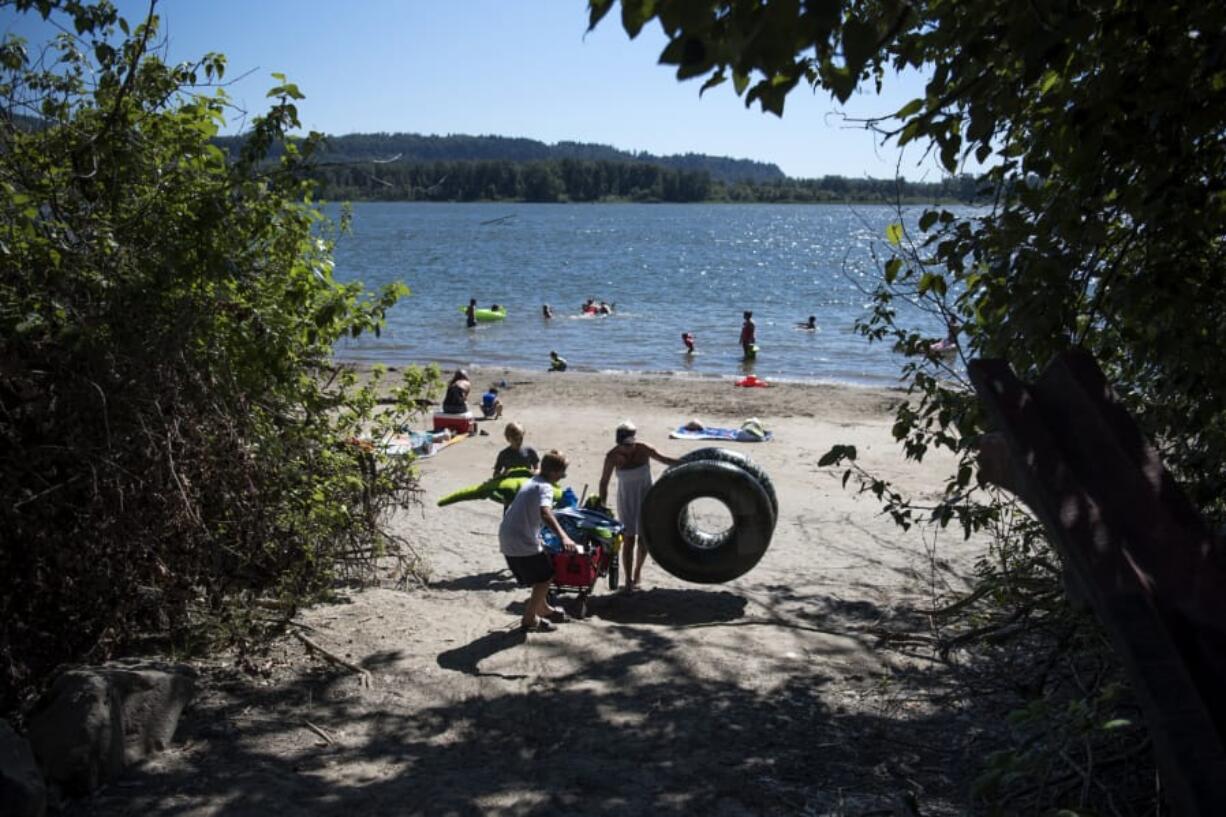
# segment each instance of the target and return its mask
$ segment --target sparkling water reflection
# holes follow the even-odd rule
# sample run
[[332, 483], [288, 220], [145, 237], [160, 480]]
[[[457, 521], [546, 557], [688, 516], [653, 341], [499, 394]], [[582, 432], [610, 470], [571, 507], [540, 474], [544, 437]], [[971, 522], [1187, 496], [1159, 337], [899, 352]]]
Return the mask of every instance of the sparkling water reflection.
[[[884, 344], [869, 345], [852, 330], [855, 318], [863, 316], [879, 270], [870, 251], [874, 244], [882, 257], [885, 228], [898, 214], [887, 206], [418, 204], [414, 203], [361, 203], [354, 205], [353, 231], [337, 248], [337, 276], [342, 280], [360, 280], [373, 287], [399, 280], [409, 285], [413, 294], [394, 309], [382, 337], [366, 336], [342, 343], [337, 354], [344, 359], [402, 364], [436, 362], [445, 367], [478, 365], [544, 370], [554, 348], [578, 370], [678, 372], [704, 376], [730, 376], [749, 371], [768, 378], [878, 385], [896, 384], [901, 359]], [[508, 319], [467, 329], [461, 310], [471, 296], [484, 308], [496, 303], [508, 308]], [[738, 341], [742, 310], [753, 310], [761, 353], [752, 365], [743, 364]], [[613, 316], [581, 317], [580, 306], [589, 297], [616, 304]], [[698, 354], [687, 357], [679, 335], [687, 330], [695, 335]], [[820, 332], [805, 332], [794, 326], [815, 314]], [[945, 330], [918, 315], [915, 322], [939, 338]], [[556, 318], [544, 321], [540, 307], [550, 303]], [[907, 222], [918, 220], [922, 207], [905, 211]]]

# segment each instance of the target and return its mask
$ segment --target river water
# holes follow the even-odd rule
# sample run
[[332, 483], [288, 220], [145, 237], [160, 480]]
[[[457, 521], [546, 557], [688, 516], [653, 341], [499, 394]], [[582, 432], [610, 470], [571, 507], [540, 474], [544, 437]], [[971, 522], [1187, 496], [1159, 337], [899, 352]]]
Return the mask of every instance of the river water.
[[[870, 205], [574, 204], [355, 203], [353, 229], [336, 247], [337, 278], [376, 287], [399, 279], [413, 292], [392, 310], [384, 333], [341, 342], [337, 351], [341, 359], [402, 365], [436, 362], [446, 369], [469, 365], [545, 371], [551, 350], [557, 350], [575, 371], [684, 373], [692, 376], [733, 377], [751, 371], [761, 378], [879, 386], [896, 384], [901, 360], [886, 344], [870, 345], [852, 329], [856, 319], [868, 314], [868, 294], [880, 274], [870, 250], [884, 257], [885, 227], [898, 218], [895, 207]], [[507, 307], [507, 319], [467, 329], [461, 309], [472, 296], [482, 308], [495, 303]], [[750, 365], [743, 361], [738, 341], [743, 310], [753, 310], [760, 353]], [[582, 317], [579, 306], [589, 297], [615, 304], [611, 317]], [[698, 354], [685, 356], [680, 335], [694, 333]], [[914, 323], [939, 338], [945, 330], [915, 314]], [[794, 325], [814, 314], [820, 331], [806, 333]], [[904, 219], [911, 227], [923, 208], [906, 209]], [[551, 304], [555, 319], [542, 319], [541, 306]]]

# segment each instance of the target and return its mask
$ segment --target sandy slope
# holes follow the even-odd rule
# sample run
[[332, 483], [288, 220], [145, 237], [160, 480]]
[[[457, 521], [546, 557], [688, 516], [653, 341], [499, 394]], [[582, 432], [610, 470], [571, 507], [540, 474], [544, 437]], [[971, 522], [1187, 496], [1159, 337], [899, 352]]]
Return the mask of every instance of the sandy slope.
[[[74, 813], [163, 815], [348, 814], [889, 814], [900, 791], [917, 792], [924, 814], [959, 813], [964, 715], [941, 700], [946, 681], [939, 667], [882, 635], [908, 628], [921, 632], [930, 586], [958, 585], [976, 549], [951, 532], [938, 541], [931, 559], [924, 542], [881, 517], [874, 499], [840, 487], [841, 471], [818, 468], [817, 458], [834, 443], [854, 443], [865, 466], [917, 493], [932, 492], [948, 462], [906, 463], [891, 439], [889, 406], [900, 395], [880, 391], [794, 385], [740, 390], [728, 382], [624, 376], [483, 372], [473, 377], [478, 388], [505, 379], [506, 417], [526, 424], [529, 445], [568, 453], [571, 486], [594, 490], [615, 424], [626, 416], [637, 422], [641, 439], [675, 455], [703, 444], [666, 439], [668, 431], [691, 417], [723, 426], [757, 415], [776, 434], [774, 443], [734, 446], [766, 468], [779, 491], [780, 517], [772, 547], [756, 569], [728, 586], [687, 585], [648, 563], [641, 592], [594, 597], [589, 619], [561, 625], [557, 633], [524, 635], [515, 631], [524, 594], [504, 571], [495, 536], [501, 508], [485, 500], [436, 509], [436, 498], [487, 476], [502, 442], [502, 422], [482, 424], [491, 433], [454, 445], [421, 465], [426, 503], [396, 521], [431, 563], [430, 586], [421, 590], [371, 589], [303, 614], [315, 640], [369, 669], [375, 683], [367, 690], [352, 673], [306, 656], [299, 642], [287, 638], [245, 672], [224, 659], [202, 665], [206, 689], [181, 726], [182, 744], [93, 800], [73, 806]], [[325, 744], [307, 721], [333, 738]]]

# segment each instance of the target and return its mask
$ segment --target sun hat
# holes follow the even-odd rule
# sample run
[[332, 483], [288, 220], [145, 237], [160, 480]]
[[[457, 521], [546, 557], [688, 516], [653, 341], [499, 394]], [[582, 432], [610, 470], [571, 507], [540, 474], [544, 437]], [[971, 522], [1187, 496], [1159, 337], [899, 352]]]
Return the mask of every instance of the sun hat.
[[625, 444], [634, 443], [637, 429], [635, 425], [629, 420], [625, 420], [617, 426], [615, 437], [618, 444]]

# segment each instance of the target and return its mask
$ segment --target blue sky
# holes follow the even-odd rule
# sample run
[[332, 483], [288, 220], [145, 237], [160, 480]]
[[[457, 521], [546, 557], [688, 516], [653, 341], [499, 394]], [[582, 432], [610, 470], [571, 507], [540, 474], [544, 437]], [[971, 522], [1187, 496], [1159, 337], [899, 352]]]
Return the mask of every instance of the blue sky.
[[[253, 114], [261, 111], [272, 71], [284, 73], [307, 94], [299, 109], [305, 127], [333, 134], [372, 131], [520, 136], [551, 142], [574, 140], [662, 154], [696, 152], [773, 162], [793, 177], [827, 175], [890, 177], [897, 169], [905, 178], [937, 180], [940, 174], [917, 146], [908, 148], [899, 165], [899, 151], [844, 118], [888, 114], [924, 92], [920, 76], [888, 77], [883, 96], [865, 92], [839, 107], [827, 94], [799, 87], [789, 98], [783, 119], [746, 108], [727, 83], [699, 97], [700, 80], [677, 82], [671, 68], [656, 64], [665, 37], [654, 22], [631, 42], [614, 12], [589, 35], [584, 0], [351, 0], [160, 0], [158, 7], [167, 58], [176, 62], [218, 50], [228, 57], [228, 79], [252, 72], [226, 89], [237, 103]], [[33, 41], [44, 40], [39, 26], [7, 9], [0, 11], [0, 30], [19, 33]], [[148, 3], [119, 0], [120, 12], [132, 22], [143, 18]], [[231, 117], [231, 130], [241, 126], [241, 115]]]

